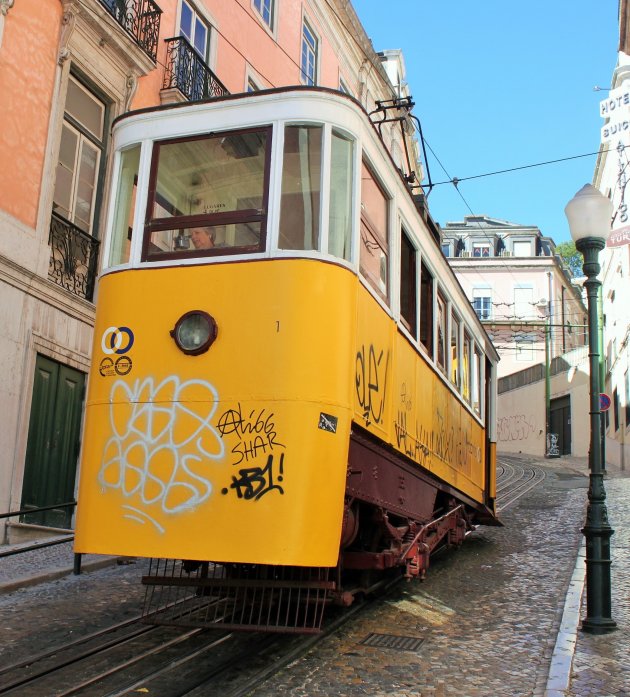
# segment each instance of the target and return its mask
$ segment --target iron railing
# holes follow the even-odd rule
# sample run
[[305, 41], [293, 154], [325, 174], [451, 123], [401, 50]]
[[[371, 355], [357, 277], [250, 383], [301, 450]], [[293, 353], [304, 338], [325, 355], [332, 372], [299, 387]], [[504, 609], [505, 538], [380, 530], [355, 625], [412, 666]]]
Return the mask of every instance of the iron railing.
[[[22, 545], [17, 548], [12, 548], [5, 550], [0, 549], [0, 558], [12, 556], [73, 541], [74, 539], [74, 533], [70, 532], [69, 535], [43, 541], [37, 541], [27, 545]], [[33, 507], [5, 513], [0, 513], [0, 519], [4, 519], [39, 512], [62, 508], [74, 508], [77, 504], [76, 500], [70, 502], [39, 507]], [[73, 573], [78, 576], [81, 572], [82, 553], [74, 553]]]
[[102, 5], [122, 28], [131, 36], [134, 41], [152, 60], [156, 62], [160, 23], [162, 11], [153, 0], [100, 0]]
[[184, 37], [175, 37], [166, 40], [167, 50], [166, 62], [163, 85], [163, 89], [178, 88], [188, 100], [195, 101], [213, 97], [221, 97], [230, 93]]
[[51, 219], [49, 242], [51, 249], [48, 277], [54, 282], [78, 296], [92, 301], [96, 277], [99, 246], [99, 241], [83, 231], [71, 222], [53, 212]]

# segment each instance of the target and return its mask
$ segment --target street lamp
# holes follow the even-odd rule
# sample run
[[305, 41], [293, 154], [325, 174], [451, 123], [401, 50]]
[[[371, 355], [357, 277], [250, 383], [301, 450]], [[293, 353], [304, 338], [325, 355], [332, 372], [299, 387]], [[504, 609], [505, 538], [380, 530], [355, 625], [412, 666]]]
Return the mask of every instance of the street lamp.
[[612, 202], [591, 185], [587, 183], [567, 205], [565, 210], [573, 240], [584, 258], [583, 271], [587, 279], [584, 284], [587, 292], [590, 384], [590, 419], [589, 484], [586, 523], [582, 530], [586, 540], [586, 575], [587, 611], [581, 630], [595, 634], [608, 633], [616, 628], [616, 623], [611, 617], [610, 538], [614, 532], [609, 523], [606, 505], [600, 442], [600, 391], [599, 378], [598, 317], [597, 298], [601, 283], [597, 278], [600, 268], [598, 257], [600, 251], [604, 248], [609, 234], [612, 214]]

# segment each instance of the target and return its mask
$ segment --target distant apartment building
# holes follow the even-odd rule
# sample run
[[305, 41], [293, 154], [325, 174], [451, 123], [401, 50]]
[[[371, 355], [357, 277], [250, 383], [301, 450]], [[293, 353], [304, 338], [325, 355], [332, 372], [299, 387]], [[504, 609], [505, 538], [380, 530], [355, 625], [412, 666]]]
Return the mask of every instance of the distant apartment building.
[[485, 216], [470, 216], [459, 222], [447, 222], [442, 228], [442, 249], [501, 356], [498, 371], [499, 378], [546, 361], [546, 333], [549, 360], [584, 344], [586, 339], [586, 311], [579, 288], [574, 287], [570, 273], [555, 252], [554, 242], [541, 234], [539, 229]]
[[414, 142], [406, 108], [398, 109], [394, 101], [406, 96], [402, 55], [397, 51], [377, 55], [350, 3], [343, 0], [23, 0], [0, 0], [0, 293], [2, 315], [0, 397], [3, 421], [0, 437], [0, 512], [54, 505], [54, 509], [13, 518], [8, 530], [0, 520], [0, 539], [16, 539], [35, 525], [66, 529], [72, 525], [73, 508], [61, 506], [74, 498], [85, 380], [90, 363], [101, 233], [105, 223], [108, 175], [111, 169], [110, 134], [113, 119], [128, 110], [178, 102], [227, 97], [231, 94], [294, 85], [325, 87], [348, 93], [382, 121], [385, 107], [391, 107], [378, 131], [402, 172], [417, 171]]

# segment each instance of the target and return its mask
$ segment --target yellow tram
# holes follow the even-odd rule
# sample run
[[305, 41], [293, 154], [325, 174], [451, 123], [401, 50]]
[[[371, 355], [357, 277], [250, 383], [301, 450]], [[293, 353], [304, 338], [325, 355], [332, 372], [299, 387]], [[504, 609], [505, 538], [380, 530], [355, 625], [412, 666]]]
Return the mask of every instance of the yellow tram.
[[[423, 575], [430, 551], [441, 543], [458, 543], [474, 523], [495, 524], [495, 351], [441, 252], [439, 235], [426, 211], [420, 210], [367, 114], [354, 99], [328, 89], [288, 88], [132, 112], [114, 125], [115, 162], [102, 273], [99, 281], [92, 371], [89, 379], [74, 551], [159, 558], [145, 580], [154, 612], [156, 591], [168, 587], [185, 588], [189, 602], [208, 602], [215, 587], [251, 590], [247, 606], [257, 605], [258, 617], [223, 618], [223, 625], [262, 629], [317, 631], [321, 606], [332, 599], [346, 603], [378, 574], [394, 568], [410, 576]], [[317, 593], [317, 620], [301, 609], [292, 619], [271, 619], [271, 607], [295, 602], [287, 588]], [[184, 623], [207, 625], [211, 621], [197, 608]]]

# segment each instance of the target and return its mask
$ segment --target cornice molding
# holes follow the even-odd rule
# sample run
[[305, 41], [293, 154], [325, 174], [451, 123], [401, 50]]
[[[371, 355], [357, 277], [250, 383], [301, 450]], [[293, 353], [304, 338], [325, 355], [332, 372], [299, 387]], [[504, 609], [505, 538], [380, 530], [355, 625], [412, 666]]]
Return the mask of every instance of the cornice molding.
[[24, 293], [69, 316], [90, 326], [94, 326], [95, 314], [95, 308], [93, 304], [86, 300], [72, 294], [47, 279], [43, 278], [31, 270], [25, 268], [4, 256], [0, 254], [0, 281], [5, 283]]
[[60, 42], [59, 61], [62, 65], [74, 52], [73, 44], [78, 40], [79, 33], [96, 49], [101, 49], [105, 55], [110, 54], [110, 61], [118, 66], [118, 69], [127, 75], [136, 74], [141, 76], [155, 70], [156, 66], [151, 59], [110, 15], [98, 0], [62, 0], [63, 15]]

